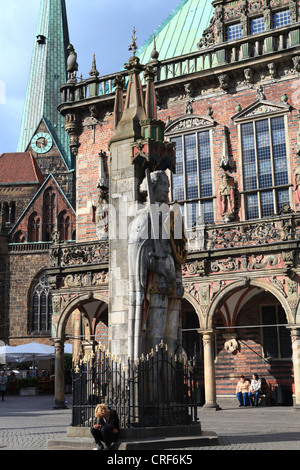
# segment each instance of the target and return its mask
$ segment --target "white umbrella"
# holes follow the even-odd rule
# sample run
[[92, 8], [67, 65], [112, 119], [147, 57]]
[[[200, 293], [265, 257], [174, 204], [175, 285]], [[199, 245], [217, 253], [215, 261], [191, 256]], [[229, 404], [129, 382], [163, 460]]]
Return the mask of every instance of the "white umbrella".
[[17, 358], [13, 355], [14, 347], [6, 345], [0, 347], [0, 362], [1, 364], [5, 364], [8, 362], [17, 362]]
[[33, 342], [31, 343], [24, 344], [14, 347], [10, 354], [10, 355], [16, 358], [21, 362], [32, 360], [41, 359], [39, 360], [46, 359], [50, 359], [55, 357], [54, 348], [51, 346]]
[[72, 344], [70, 343], [65, 343], [64, 346], [64, 353], [72, 354]]

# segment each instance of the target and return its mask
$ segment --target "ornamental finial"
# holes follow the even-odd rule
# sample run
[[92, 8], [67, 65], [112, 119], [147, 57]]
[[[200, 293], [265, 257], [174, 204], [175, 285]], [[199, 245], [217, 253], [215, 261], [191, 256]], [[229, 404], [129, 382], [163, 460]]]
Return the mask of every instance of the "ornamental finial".
[[133, 56], [135, 56], [137, 49], [137, 45], [136, 41], [137, 39], [135, 27], [134, 26], [132, 38], [132, 42], [129, 46], [128, 49], [129, 51], [133, 51]]

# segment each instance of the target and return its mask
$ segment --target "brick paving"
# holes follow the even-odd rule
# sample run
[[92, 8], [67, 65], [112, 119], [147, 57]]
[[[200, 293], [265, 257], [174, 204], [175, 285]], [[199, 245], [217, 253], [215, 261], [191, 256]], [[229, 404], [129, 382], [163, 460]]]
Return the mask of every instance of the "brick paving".
[[[243, 408], [233, 407], [214, 412], [199, 410], [199, 416], [203, 430], [213, 431], [218, 434], [220, 445], [212, 447], [202, 447], [201, 450], [300, 450], [300, 410], [296, 411], [290, 407], [273, 407]], [[46, 450], [48, 440], [66, 438], [66, 431], [71, 422], [71, 396], [66, 395], [68, 409], [62, 410], [53, 410], [53, 396], [24, 397], [12, 395], [8, 395], [4, 402], [0, 401], [0, 450]]]

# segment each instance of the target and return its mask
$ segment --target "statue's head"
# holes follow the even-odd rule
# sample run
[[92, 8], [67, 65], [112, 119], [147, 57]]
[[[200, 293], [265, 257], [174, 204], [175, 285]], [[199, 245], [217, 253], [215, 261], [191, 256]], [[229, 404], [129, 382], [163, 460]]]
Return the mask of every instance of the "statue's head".
[[[164, 203], [168, 202], [169, 188], [170, 188], [169, 181], [167, 174], [162, 170], [158, 170], [150, 173], [150, 177], [151, 181], [153, 194], [155, 202]], [[147, 182], [145, 178], [140, 186], [140, 192], [143, 194], [147, 194]]]

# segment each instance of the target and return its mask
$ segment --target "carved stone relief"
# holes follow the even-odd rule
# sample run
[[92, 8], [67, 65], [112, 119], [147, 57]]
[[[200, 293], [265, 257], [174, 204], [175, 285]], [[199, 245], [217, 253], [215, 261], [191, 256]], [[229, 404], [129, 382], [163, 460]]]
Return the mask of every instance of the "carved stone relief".
[[249, 262], [248, 266], [248, 270], [260, 269], [264, 269], [265, 268], [269, 265], [270, 266], [274, 266], [278, 264], [279, 262], [278, 256], [274, 255], [255, 255], [257, 256], [252, 256], [252, 260]]
[[284, 297], [288, 296], [287, 295], [284, 288], [284, 281], [285, 280], [281, 281], [275, 277], [277, 276], [273, 276], [269, 279], [273, 286], [275, 287], [279, 290]]
[[211, 270], [212, 272], [225, 271], [232, 271], [240, 269], [240, 264], [241, 264], [240, 260], [236, 260], [232, 257], [228, 257], [228, 258], [222, 261], [216, 261], [211, 263]]
[[212, 126], [214, 125], [214, 122], [212, 118], [204, 116], [190, 115], [191, 114], [184, 116], [183, 117], [172, 122], [166, 127], [165, 133], [168, 134], [190, 129], [195, 129], [203, 127]]

